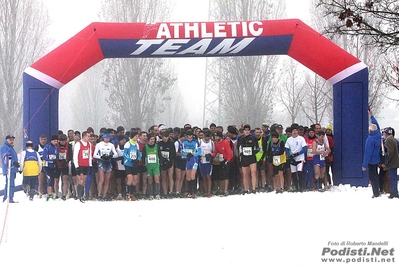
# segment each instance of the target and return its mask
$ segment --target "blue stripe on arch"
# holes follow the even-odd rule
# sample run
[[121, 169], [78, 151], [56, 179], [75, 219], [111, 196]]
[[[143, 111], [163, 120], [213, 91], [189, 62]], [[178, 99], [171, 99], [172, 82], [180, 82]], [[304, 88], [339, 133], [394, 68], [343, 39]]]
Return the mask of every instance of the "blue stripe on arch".
[[[242, 50], [240, 52], [232, 54], [212, 54], [214, 55], [206, 54], [226, 39], [222, 38], [217, 38], [213, 39], [204, 54], [190, 54], [178, 55], [177, 53], [185, 50], [194, 45], [202, 39], [197, 38], [195, 39], [190, 39], [190, 41], [182, 45], [176, 50], [174, 54], [162, 55], [152, 55], [155, 51], [165, 43], [166, 39], [160, 44], [152, 45], [146, 50], [138, 56], [132, 56], [131, 53], [138, 49], [142, 45], [136, 44], [139, 40], [121, 40], [99, 39], [99, 43], [105, 58], [122, 58], [145, 57], [199, 57], [222, 56], [246, 56], [269, 55], [284, 55], [288, 53], [293, 37], [293, 35], [283, 35], [279, 36], [261, 36], [257, 37]], [[235, 45], [245, 38], [236, 38], [233, 45]], [[172, 38], [167, 40], [173, 40]]]

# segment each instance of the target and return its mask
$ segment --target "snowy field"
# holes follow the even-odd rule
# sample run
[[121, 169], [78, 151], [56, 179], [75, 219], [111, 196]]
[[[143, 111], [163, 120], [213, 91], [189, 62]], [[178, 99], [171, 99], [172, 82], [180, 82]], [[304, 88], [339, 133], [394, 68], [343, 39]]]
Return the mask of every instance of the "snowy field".
[[[399, 265], [399, 256], [394, 252], [399, 252], [398, 214], [399, 206], [399, 199], [388, 199], [386, 195], [372, 200], [371, 188], [358, 188], [342, 185], [326, 192], [286, 193], [281, 194], [269, 193], [193, 199], [177, 199], [129, 202], [120, 201], [106, 202], [89, 201], [84, 204], [71, 199], [64, 202], [60, 200], [46, 202], [44, 198], [30, 202], [22, 192], [16, 193], [15, 199], [20, 203], [8, 205], [8, 222], [5, 228], [3, 242], [0, 246], [0, 265], [50, 265], [54, 266], [87, 265], [191, 265], [282, 265], [286, 266], [303, 265]], [[385, 243], [380, 248], [390, 250], [394, 247], [393, 255], [363, 256], [330, 255], [336, 250], [346, 248], [357, 249], [367, 247], [370, 252], [374, 247], [368, 241]], [[322, 258], [361, 259], [392, 259], [396, 262], [322, 262]], [[0, 223], [3, 224], [7, 203], [0, 205]], [[337, 245], [343, 241], [350, 244]], [[323, 256], [323, 250], [330, 252]]]

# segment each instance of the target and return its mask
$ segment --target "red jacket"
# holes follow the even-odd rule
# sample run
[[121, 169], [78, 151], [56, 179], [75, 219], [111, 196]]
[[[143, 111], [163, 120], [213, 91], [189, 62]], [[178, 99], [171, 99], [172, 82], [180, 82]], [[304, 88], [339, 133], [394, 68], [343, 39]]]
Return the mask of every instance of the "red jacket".
[[229, 162], [230, 162], [233, 156], [233, 153], [229, 143], [227, 140], [222, 139], [220, 142], [215, 142], [214, 153], [213, 151], [212, 157], [216, 157], [217, 154], [223, 154], [223, 159], [228, 161]]

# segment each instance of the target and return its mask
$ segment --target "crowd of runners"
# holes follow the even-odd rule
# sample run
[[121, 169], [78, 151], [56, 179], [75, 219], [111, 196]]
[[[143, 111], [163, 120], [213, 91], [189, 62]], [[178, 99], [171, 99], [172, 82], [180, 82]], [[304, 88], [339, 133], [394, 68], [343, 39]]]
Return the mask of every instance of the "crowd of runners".
[[239, 127], [230, 125], [226, 129], [213, 123], [207, 128], [192, 127], [189, 123], [181, 127], [168, 128], [163, 124], [151, 126], [147, 131], [137, 128], [126, 130], [122, 125], [116, 129], [102, 128], [97, 135], [91, 127], [82, 132], [70, 130], [65, 134], [61, 131], [49, 138], [44, 135], [40, 136], [37, 146], [31, 141], [26, 141], [26, 148], [19, 157], [19, 161], [13, 164], [23, 175], [23, 189], [31, 201], [36, 197], [48, 200], [60, 200], [75, 199], [84, 202], [88, 200], [106, 201], [115, 200], [135, 201], [139, 199], [186, 198], [207, 197], [266, 192], [282, 193], [289, 192], [326, 191], [333, 185], [334, 142], [333, 129], [331, 124], [324, 128], [319, 124], [309, 126], [302, 126], [295, 123], [284, 129], [282, 125], [264, 123], [259, 127], [252, 128], [247, 124], [243, 124]]
[[188, 198], [220, 196], [264, 192], [324, 191], [332, 185], [333, 143], [332, 126], [323, 129], [319, 123], [306, 128], [295, 123], [284, 129], [282, 125], [264, 123], [259, 127], [251, 129], [250, 125], [228, 126], [227, 130], [212, 123], [208, 128], [192, 127], [189, 123], [181, 127], [168, 128], [162, 124], [152, 126], [146, 131], [134, 127], [127, 131], [122, 125], [116, 128], [102, 128], [97, 135], [91, 127], [82, 132], [70, 130], [65, 134], [61, 131], [49, 138], [42, 134], [37, 145], [30, 141], [26, 142], [26, 149], [20, 156], [19, 165], [24, 177], [23, 184], [25, 191], [32, 201], [36, 194], [40, 199], [44, 195], [47, 200], [75, 198], [83, 202], [87, 200], [96, 200], [100, 201], [117, 200], [157, 199], [181, 197]]

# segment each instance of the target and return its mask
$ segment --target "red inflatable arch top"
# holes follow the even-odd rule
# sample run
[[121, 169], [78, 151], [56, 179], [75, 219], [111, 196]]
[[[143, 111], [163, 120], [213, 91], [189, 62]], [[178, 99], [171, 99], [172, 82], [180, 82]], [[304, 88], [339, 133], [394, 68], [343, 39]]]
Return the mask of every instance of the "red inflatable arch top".
[[[165, 57], [205, 57], [271, 55], [288, 55], [329, 81], [333, 85], [334, 93], [335, 159], [336, 164], [334, 181], [356, 185], [368, 185], [367, 177], [361, 172], [361, 152], [367, 133], [368, 119], [367, 115], [368, 79], [368, 68], [358, 59], [336, 45], [299, 20], [295, 19], [264, 21], [190, 22], [128, 23], [92, 23], [67, 41], [28, 67], [24, 73], [24, 131], [29, 138], [36, 142], [41, 134], [51, 135], [58, 131], [58, 89], [100, 61], [106, 58]], [[343, 133], [350, 132], [350, 136], [360, 136], [354, 140]]]

